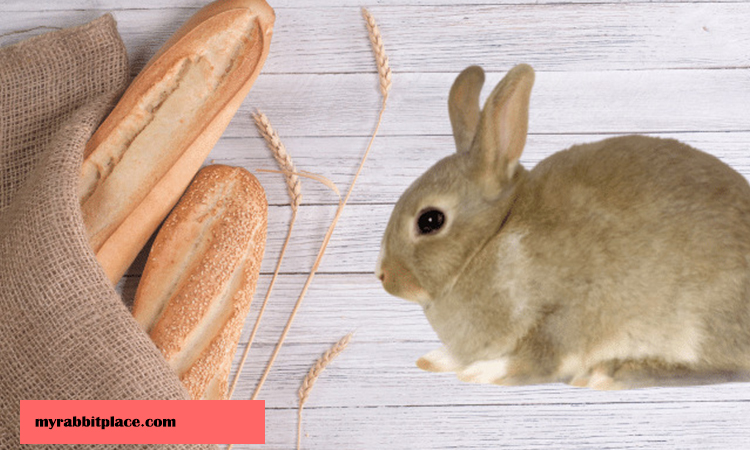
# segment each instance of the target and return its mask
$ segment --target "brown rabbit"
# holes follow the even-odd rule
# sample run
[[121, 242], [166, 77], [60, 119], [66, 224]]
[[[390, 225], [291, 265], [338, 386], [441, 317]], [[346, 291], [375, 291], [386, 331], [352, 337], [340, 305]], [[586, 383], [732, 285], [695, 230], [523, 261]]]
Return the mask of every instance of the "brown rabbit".
[[629, 135], [573, 147], [550, 156], [528, 172], [518, 162], [526, 142], [529, 101], [535, 74], [529, 65], [518, 65], [496, 86], [480, 112], [479, 97], [485, 73], [476, 65], [461, 72], [450, 90], [449, 111], [457, 152], [435, 164], [406, 190], [396, 205], [384, 234], [377, 272], [387, 292], [419, 303], [444, 346], [418, 359], [418, 367], [432, 371], [455, 371], [461, 380], [508, 385], [555, 382], [605, 389], [747, 380], [750, 373], [750, 186], [742, 176], [714, 157], [674, 140]]

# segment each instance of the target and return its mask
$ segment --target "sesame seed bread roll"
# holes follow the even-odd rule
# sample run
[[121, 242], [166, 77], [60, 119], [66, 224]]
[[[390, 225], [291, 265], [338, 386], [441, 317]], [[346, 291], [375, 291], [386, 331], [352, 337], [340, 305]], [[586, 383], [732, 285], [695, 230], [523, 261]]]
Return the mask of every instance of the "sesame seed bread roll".
[[185, 190], [238, 109], [260, 72], [269, 50], [275, 16], [273, 10], [262, 0], [218, 0], [201, 9], [171, 37], [133, 81], [111, 113], [87, 143], [79, 186], [79, 199], [90, 244], [109, 279], [116, 284]]
[[164, 223], [153, 243], [134, 301], [133, 316], [148, 334], [183, 382], [193, 399], [225, 399], [230, 366], [238, 344], [240, 333], [256, 287], [265, 246], [267, 227], [267, 204], [264, 191], [257, 179], [243, 168], [212, 164], [202, 169]]

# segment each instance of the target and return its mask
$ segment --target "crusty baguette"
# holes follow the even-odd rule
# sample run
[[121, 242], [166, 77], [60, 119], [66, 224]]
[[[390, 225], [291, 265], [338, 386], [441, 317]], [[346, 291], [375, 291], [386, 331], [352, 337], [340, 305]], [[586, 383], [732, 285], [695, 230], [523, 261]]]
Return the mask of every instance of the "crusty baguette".
[[170, 38], [135, 79], [111, 113], [88, 142], [85, 150], [79, 192], [84, 221], [91, 245], [106, 274], [114, 284], [118, 281], [185, 190], [238, 109], [258, 75], [268, 54], [275, 15], [264, 0], [218, 0], [201, 9]]
[[255, 177], [242, 168], [212, 164], [202, 169], [165, 222], [154, 241], [136, 295], [132, 314], [161, 351], [194, 399], [222, 399], [226, 396], [228, 375], [243, 324], [255, 290], [265, 245], [267, 222], [267, 205], [263, 189]]

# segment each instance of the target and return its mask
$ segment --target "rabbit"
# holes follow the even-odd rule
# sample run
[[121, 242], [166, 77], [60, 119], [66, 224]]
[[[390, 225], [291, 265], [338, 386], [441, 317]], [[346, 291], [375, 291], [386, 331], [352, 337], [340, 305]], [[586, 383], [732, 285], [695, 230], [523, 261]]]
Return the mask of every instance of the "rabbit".
[[535, 75], [530, 65], [522, 64], [511, 69], [490, 94], [480, 111], [479, 97], [485, 76], [480, 66], [470, 66], [457, 77], [450, 90], [448, 108], [457, 152], [437, 162], [407, 188], [396, 204], [384, 233], [375, 273], [388, 293], [418, 303], [444, 346], [421, 357], [416, 366], [427, 371], [455, 372], [461, 381], [505, 385], [560, 383], [597, 389], [623, 389], [750, 380], [750, 187], [744, 177], [716, 158], [675, 140], [635, 135], [615, 137], [569, 148], [551, 155], [528, 171], [518, 162], [526, 143], [530, 97]]

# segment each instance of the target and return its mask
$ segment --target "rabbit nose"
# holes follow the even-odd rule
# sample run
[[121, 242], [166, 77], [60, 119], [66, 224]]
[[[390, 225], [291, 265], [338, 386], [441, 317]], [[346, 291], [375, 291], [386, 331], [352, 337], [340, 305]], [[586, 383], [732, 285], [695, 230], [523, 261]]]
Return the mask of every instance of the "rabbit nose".
[[375, 270], [375, 274], [378, 279], [382, 282], [385, 282], [386, 277], [386, 273], [383, 269], [383, 267], [380, 260], [379, 260]]
[[375, 273], [376, 277], [382, 282], [384, 282], [386, 277], [385, 272], [383, 269], [383, 262], [384, 250], [381, 246], [381, 250], [378, 256], [376, 264]]

